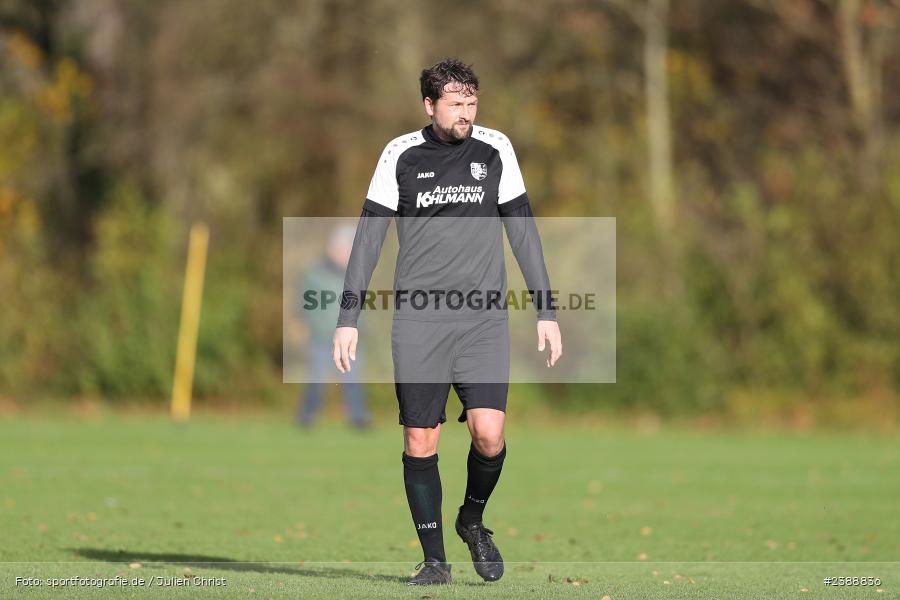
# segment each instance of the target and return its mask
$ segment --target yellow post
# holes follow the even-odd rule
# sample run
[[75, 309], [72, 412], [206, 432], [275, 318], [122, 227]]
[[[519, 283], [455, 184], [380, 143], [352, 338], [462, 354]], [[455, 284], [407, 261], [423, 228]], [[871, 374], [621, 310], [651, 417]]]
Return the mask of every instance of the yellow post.
[[190, 417], [191, 398], [195, 359], [207, 249], [208, 245], [209, 229], [205, 223], [197, 222], [191, 226], [178, 340], [171, 407], [171, 414], [174, 420], [181, 422], [185, 421]]

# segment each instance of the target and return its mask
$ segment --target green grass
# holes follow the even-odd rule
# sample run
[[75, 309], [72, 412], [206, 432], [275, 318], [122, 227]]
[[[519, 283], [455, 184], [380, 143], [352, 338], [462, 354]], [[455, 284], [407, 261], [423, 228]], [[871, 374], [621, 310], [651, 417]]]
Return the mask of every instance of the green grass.
[[[663, 429], [651, 435], [608, 429], [512, 424], [508, 431], [508, 455], [501, 481], [487, 508], [486, 520], [508, 564], [502, 581], [484, 585], [473, 571], [465, 548], [451, 528], [463, 490], [468, 442], [464, 425], [448, 422], [439, 452], [444, 491], [445, 542], [455, 578], [453, 587], [417, 589], [402, 585], [420, 556], [402, 485], [400, 427], [387, 424], [361, 436], [334, 425], [307, 434], [293, 429], [289, 421], [266, 417], [197, 418], [186, 426], [175, 426], [161, 417], [107, 416], [93, 420], [20, 417], [0, 421], [0, 598], [186, 597], [199, 591], [183, 587], [56, 588], [16, 586], [15, 577], [184, 577], [186, 568], [199, 577], [224, 577], [228, 586], [199, 589], [204, 597], [313, 598], [613, 598], [891, 598], [900, 593], [900, 440], [886, 436], [731, 432], [701, 433]], [[824, 587], [823, 576], [879, 576], [880, 588]]]

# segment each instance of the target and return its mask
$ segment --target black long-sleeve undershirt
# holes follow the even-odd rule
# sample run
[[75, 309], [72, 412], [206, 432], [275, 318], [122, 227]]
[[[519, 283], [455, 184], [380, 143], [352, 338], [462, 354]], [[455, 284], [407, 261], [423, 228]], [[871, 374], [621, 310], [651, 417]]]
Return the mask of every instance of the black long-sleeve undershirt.
[[346, 301], [348, 294], [358, 295], [362, 291], [367, 290], [373, 273], [378, 261], [385, 237], [392, 219], [391, 211], [366, 199], [358, 224], [345, 276], [341, 308], [336, 327], [356, 327], [362, 304], [362, 298], [357, 296], [355, 303]]
[[524, 278], [527, 288], [536, 295], [535, 302], [538, 320], [557, 320], [556, 311], [549, 303], [551, 290], [549, 276], [546, 269], [540, 237], [527, 195], [523, 195], [509, 202], [499, 205], [499, 209], [509, 242]]

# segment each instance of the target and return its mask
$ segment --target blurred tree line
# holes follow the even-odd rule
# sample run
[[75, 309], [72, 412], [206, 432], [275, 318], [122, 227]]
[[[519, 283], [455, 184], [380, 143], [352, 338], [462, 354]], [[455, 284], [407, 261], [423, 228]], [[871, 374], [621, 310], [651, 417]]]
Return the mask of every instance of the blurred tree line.
[[537, 391], [571, 403], [645, 407], [667, 412], [718, 409], [752, 391], [772, 391], [798, 398], [876, 394], [895, 403], [900, 385], [900, 97], [888, 92], [900, 84], [900, 0], [594, 0], [458, 2], [452, 6], [393, 0], [278, 1], [0, 0], [0, 389], [3, 393], [162, 398], [170, 393], [187, 228], [195, 218], [209, 222], [212, 234], [198, 353], [196, 390], [199, 395], [265, 397], [281, 384], [281, 219], [285, 216], [355, 216], [360, 208], [378, 153], [389, 138], [425, 125], [417, 88], [420, 69], [450, 54], [473, 63], [483, 85], [478, 122], [508, 132], [515, 145], [535, 210], [539, 216], [616, 216], [618, 221], [618, 383], [613, 386], [562, 386]]

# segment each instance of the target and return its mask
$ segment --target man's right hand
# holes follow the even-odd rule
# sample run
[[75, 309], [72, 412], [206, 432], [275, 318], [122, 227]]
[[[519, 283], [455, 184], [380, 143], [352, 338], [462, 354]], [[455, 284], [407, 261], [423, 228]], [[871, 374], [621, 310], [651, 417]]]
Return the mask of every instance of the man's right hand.
[[350, 361], [356, 361], [356, 350], [358, 338], [358, 330], [354, 327], [337, 327], [333, 339], [333, 360], [338, 370], [342, 373], [346, 373], [351, 370]]

